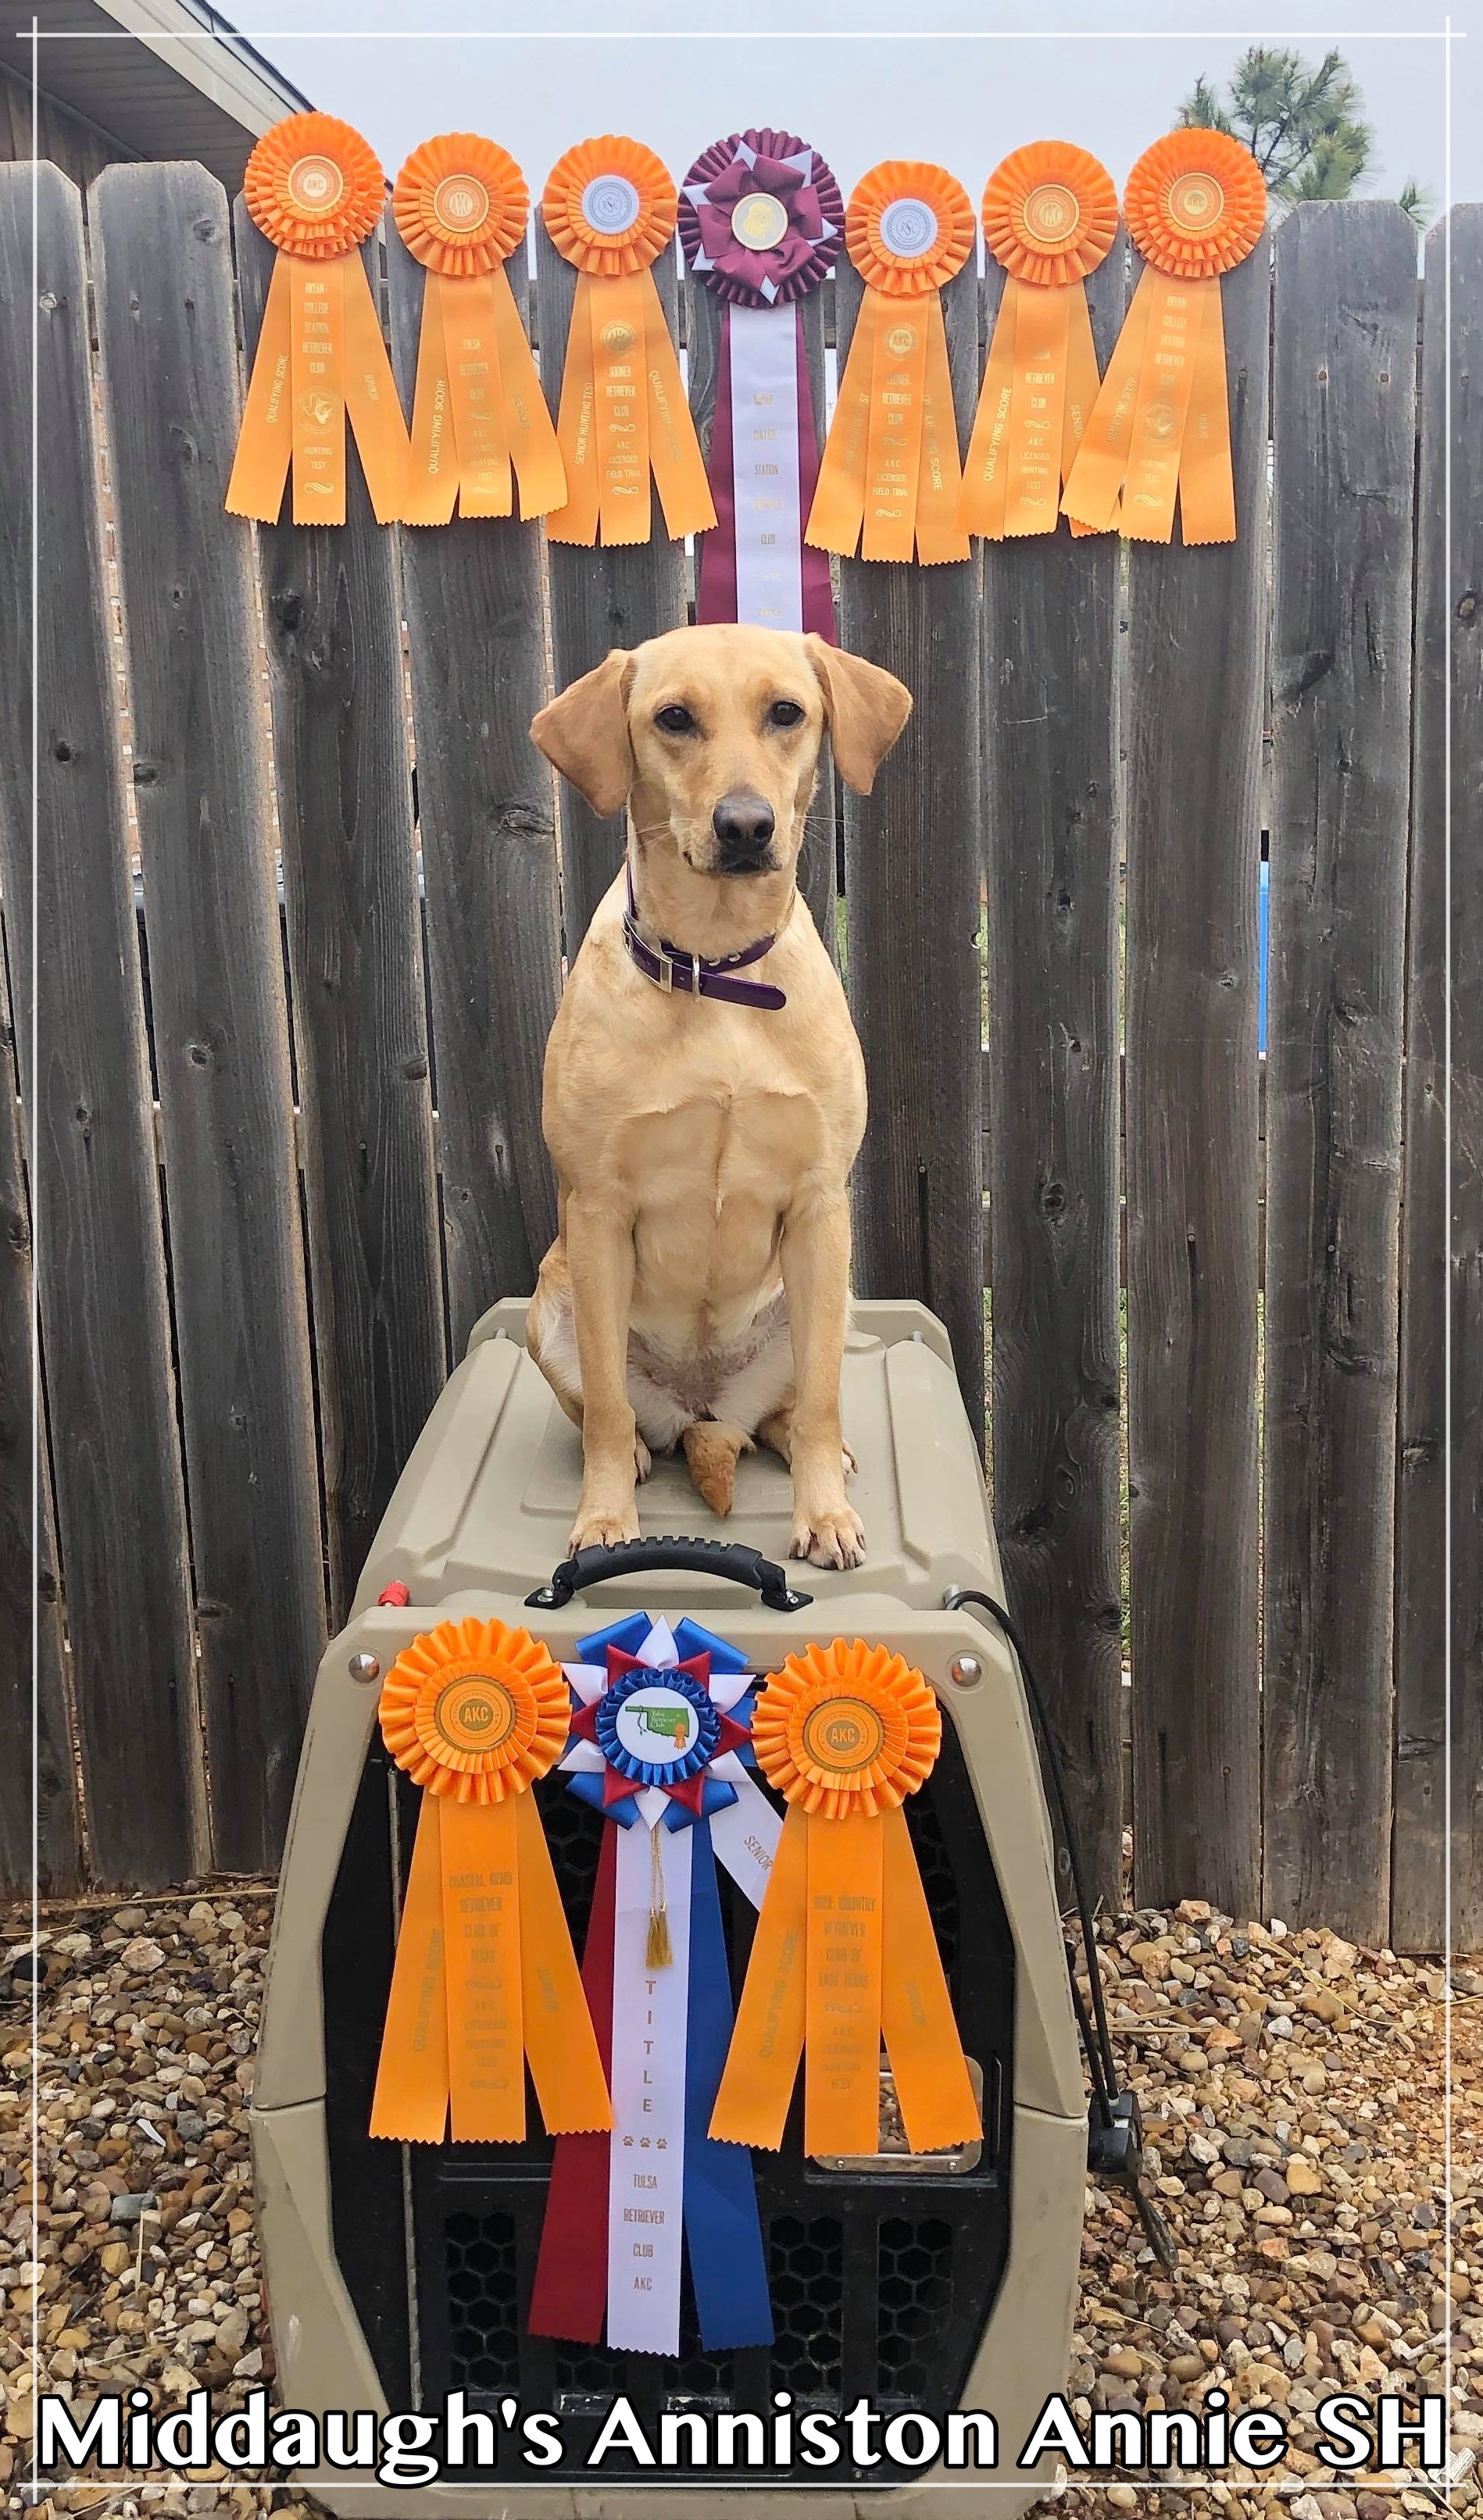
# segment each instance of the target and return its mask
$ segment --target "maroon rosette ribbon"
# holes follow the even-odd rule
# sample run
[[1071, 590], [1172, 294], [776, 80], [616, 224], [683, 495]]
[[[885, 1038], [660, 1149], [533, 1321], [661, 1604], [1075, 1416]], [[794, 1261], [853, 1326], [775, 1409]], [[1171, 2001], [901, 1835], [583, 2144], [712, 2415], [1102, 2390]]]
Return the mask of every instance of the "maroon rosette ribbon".
[[[843, 235], [843, 204], [837, 182], [824, 159], [796, 135], [755, 128], [713, 145], [697, 159], [680, 190], [678, 225], [686, 260], [706, 287], [729, 302], [764, 308], [796, 301], [818, 288], [833, 268]], [[757, 195], [767, 197], [753, 211], [742, 206]]]
[[702, 542], [697, 614], [700, 621], [740, 620], [835, 637], [832, 597], [826, 555], [805, 543], [802, 534], [818, 476], [819, 445], [803, 336], [795, 309], [831, 272], [843, 240], [843, 204], [834, 175], [816, 151], [792, 134], [762, 127], [718, 142], [697, 158], [680, 190], [678, 226], [690, 270], [723, 302], [715, 414], [706, 468], [718, 523]]

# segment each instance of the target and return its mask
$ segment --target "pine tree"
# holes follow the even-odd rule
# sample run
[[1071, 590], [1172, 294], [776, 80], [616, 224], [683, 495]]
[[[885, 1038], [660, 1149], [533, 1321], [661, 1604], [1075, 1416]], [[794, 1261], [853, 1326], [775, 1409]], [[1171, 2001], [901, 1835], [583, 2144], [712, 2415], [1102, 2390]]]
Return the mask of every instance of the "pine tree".
[[[1261, 169], [1274, 209], [1281, 210], [1299, 201], [1349, 199], [1372, 158], [1373, 131], [1364, 118], [1364, 97], [1340, 53], [1330, 49], [1316, 69], [1294, 51], [1254, 46], [1241, 57], [1231, 75], [1226, 100], [1203, 75], [1179, 110], [1179, 125], [1214, 128], [1234, 136], [1249, 149]], [[1414, 218], [1423, 215], [1419, 188], [1408, 181], [1400, 199]]]

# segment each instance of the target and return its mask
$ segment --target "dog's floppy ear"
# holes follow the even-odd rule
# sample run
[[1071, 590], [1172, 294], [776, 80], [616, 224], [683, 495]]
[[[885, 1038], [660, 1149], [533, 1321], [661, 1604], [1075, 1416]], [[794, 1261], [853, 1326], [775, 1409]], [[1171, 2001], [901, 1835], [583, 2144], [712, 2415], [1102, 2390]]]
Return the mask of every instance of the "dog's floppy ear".
[[576, 788], [596, 814], [607, 816], [618, 812], [627, 802], [635, 768], [628, 731], [626, 705], [634, 662], [632, 651], [612, 650], [604, 662], [576, 681], [536, 714], [529, 729], [533, 741], [559, 771]]
[[846, 786], [856, 793], [870, 794], [877, 768], [904, 729], [913, 707], [912, 694], [898, 679], [880, 667], [830, 645], [816, 633], [809, 633], [805, 641], [813, 668], [821, 686], [835, 763]]

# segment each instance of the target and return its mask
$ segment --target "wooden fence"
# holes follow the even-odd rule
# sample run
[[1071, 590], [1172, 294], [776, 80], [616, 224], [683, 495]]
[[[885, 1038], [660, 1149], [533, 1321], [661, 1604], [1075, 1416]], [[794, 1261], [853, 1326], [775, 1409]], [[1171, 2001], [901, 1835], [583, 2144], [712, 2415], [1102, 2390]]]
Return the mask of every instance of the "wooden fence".
[[[869, 801], [821, 784], [804, 880], [846, 976], [873, 1084], [873, 1122], [856, 1180], [860, 1291], [923, 1296], [949, 1324], [967, 1407], [982, 1423], [989, 1280], [992, 1482], [1010, 1598], [1045, 1669], [1097, 1887], [1115, 1897], [1127, 1819], [1142, 1899], [1188, 1895], [1424, 1949], [1443, 1933], [1445, 1638], [1454, 1642], [1452, 1885], [1457, 1941], [1482, 1937], [1483, 1201], [1483, 210], [1462, 209], [1427, 243], [1419, 350], [1416, 232], [1394, 204], [1304, 206], [1225, 286], [1240, 540], [1194, 552], [1056, 535], [933, 569], [843, 564], [841, 635], [911, 684], [918, 710]], [[30, 1726], [29, 1218], [45, 1376], [36, 1653], [40, 1878], [52, 1888], [272, 1866], [282, 1840], [307, 1688], [410, 1445], [480, 1309], [529, 1284], [555, 1217], [538, 1121], [541, 1052], [568, 955], [620, 856], [621, 831], [555, 788], [525, 731], [549, 690], [687, 613], [683, 550], [552, 551], [518, 521], [380, 530], [356, 479], [344, 529], [247, 528], [221, 506], [269, 256], [198, 166], [112, 166], [86, 196], [42, 164], [32, 269], [31, 169], [0, 167], [0, 878], [21, 1101], [0, 1096], [0, 1724], [14, 1746]], [[967, 270], [945, 292], [959, 424], [966, 434], [997, 288]], [[392, 235], [367, 248], [407, 389], [423, 279]], [[715, 307], [662, 267], [703, 428], [714, 389]], [[19, 1757], [0, 1765], [0, 1872], [29, 1877], [30, 1786]], [[528, 300], [542, 344], [563, 342], [574, 276], [540, 240]], [[1258, 866], [1269, 828], [1272, 937], [1263, 1148], [1257, 1041]], [[849, 274], [808, 307], [816, 388], [859, 303]], [[1455, 1386], [1451, 1606], [1442, 1542], [1448, 1307]], [[1090, 292], [1104, 355], [1131, 279], [1114, 253]], [[1456, 978], [1449, 1119], [1444, 951], [1449, 803]], [[1126, 1389], [1131, 1655], [1124, 1655], [1120, 1508]], [[1132, 1664], [1132, 1811], [1120, 1788], [1124, 1659]], [[1451, 507], [1443, 268], [1451, 252]]]

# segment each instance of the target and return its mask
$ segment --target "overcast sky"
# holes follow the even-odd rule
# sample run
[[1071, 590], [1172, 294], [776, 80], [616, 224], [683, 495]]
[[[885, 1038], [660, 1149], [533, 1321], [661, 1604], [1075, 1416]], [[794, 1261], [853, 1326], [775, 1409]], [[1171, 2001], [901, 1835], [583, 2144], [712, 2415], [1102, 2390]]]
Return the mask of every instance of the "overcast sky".
[[[1142, 149], [1168, 126], [1198, 72], [1220, 80], [1248, 40], [1289, 44], [1314, 59], [1333, 40], [1357, 76], [1377, 137], [1376, 161], [1361, 189], [1392, 194], [1412, 175], [1440, 207], [1444, 195], [1446, 7], [1429, 0], [816, 0], [807, 13], [786, 0], [738, 0], [739, 34], [713, 32], [732, 11], [659, 0], [226, 0], [226, 13], [317, 106], [357, 123], [392, 174], [415, 143], [448, 127], [476, 129], [512, 149], [537, 196], [551, 164], [573, 141], [610, 129], [651, 144], [677, 177], [711, 140], [750, 123], [788, 126], [823, 152], [845, 189], [882, 157], [918, 157], [946, 164], [976, 199], [1006, 151], [1037, 138], [1067, 138], [1101, 156], [1119, 186]], [[1453, 199], [1483, 199], [1483, 0], [1455, 0], [1453, 62]]]

